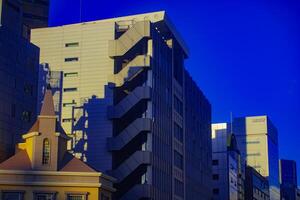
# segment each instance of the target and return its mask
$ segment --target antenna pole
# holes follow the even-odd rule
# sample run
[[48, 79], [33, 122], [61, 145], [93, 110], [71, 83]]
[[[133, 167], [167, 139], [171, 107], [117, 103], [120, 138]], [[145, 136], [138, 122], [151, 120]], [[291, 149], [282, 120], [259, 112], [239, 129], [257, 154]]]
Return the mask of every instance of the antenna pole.
[[80, 5], [80, 22], [82, 22], [82, 0], [79, 0], [80, 2], [79, 1]]
[[232, 112], [230, 112], [230, 130], [232, 135], [233, 131], [233, 126], [232, 128], [233, 124], [233, 121]]

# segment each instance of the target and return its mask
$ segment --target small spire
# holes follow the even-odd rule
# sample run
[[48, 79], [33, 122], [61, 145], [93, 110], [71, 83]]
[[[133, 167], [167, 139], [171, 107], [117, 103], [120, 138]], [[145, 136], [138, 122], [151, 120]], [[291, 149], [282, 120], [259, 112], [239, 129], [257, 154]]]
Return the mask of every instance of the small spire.
[[41, 116], [55, 116], [54, 106], [52, 94], [51, 90], [49, 90], [47, 89], [45, 94], [41, 110], [40, 115]]

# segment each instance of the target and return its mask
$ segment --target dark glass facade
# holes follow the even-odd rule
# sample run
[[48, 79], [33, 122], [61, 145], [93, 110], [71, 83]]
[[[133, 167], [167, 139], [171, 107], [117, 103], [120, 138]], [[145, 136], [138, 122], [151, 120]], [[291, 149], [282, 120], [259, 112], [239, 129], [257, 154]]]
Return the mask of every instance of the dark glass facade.
[[281, 187], [280, 185], [281, 191], [281, 197], [282, 199], [291, 200], [296, 200], [297, 198], [297, 189], [298, 185], [297, 180], [297, 171], [296, 162], [292, 160], [280, 160], [280, 173]]
[[2, 25], [0, 28], [0, 106], [0, 162], [13, 153], [15, 148], [15, 143], [19, 142], [21, 139], [19, 134], [21, 134], [27, 131], [35, 120], [37, 100], [37, 84], [39, 60], [39, 52], [38, 48], [30, 43], [21, 36], [22, 28], [22, 11], [20, 2], [12, 0], [3, 0], [2, 11]]

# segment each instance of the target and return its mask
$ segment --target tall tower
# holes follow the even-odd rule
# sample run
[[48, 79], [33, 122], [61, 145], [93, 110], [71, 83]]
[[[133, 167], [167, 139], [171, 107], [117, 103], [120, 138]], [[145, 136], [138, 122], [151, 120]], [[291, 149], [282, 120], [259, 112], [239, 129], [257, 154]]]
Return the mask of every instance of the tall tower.
[[62, 119], [62, 124], [67, 133], [74, 138], [70, 148], [76, 156], [87, 162], [95, 168], [109, 173], [119, 180], [116, 184], [117, 192], [116, 199], [163, 199], [167, 200], [176, 199], [210, 199], [210, 185], [206, 180], [211, 176], [211, 140], [210, 135], [211, 107], [208, 101], [186, 71], [184, 67], [184, 61], [188, 56], [188, 51], [185, 44], [164, 12], [150, 13], [49, 28], [36, 29], [32, 31], [32, 42], [41, 48], [41, 62], [48, 63], [51, 69], [64, 72]]
[[237, 137], [238, 147], [241, 152], [241, 154], [246, 160], [246, 164], [252, 167], [263, 176], [268, 178], [270, 191], [270, 199], [275, 200], [280, 199], [279, 172], [278, 144], [278, 135], [277, 130], [270, 120], [268, 116], [253, 116], [247, 117], [235, 118], [233, 122], [233, 130]]

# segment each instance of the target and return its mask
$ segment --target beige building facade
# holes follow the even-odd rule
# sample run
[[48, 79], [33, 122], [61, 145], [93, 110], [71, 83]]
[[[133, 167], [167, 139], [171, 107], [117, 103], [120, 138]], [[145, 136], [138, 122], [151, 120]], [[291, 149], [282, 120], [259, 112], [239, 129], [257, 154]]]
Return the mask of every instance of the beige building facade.
[[47, 90], [41, 111], [41, 113], [29, 132], [23, 135], [24, 142], [17, 145], [15, 155], [6, 160], [0, 164], [0, 194], [2, 200], [31, 200], [35, 199], [64, 200], [99, 200], [101, 199], [110, 200], [115, 189], [113, 187], [114, 178], [98, 172], [80, 160], [68, 153], [66, 148], [68, 137], [60, 125], [55, 114], [51, 90]]

